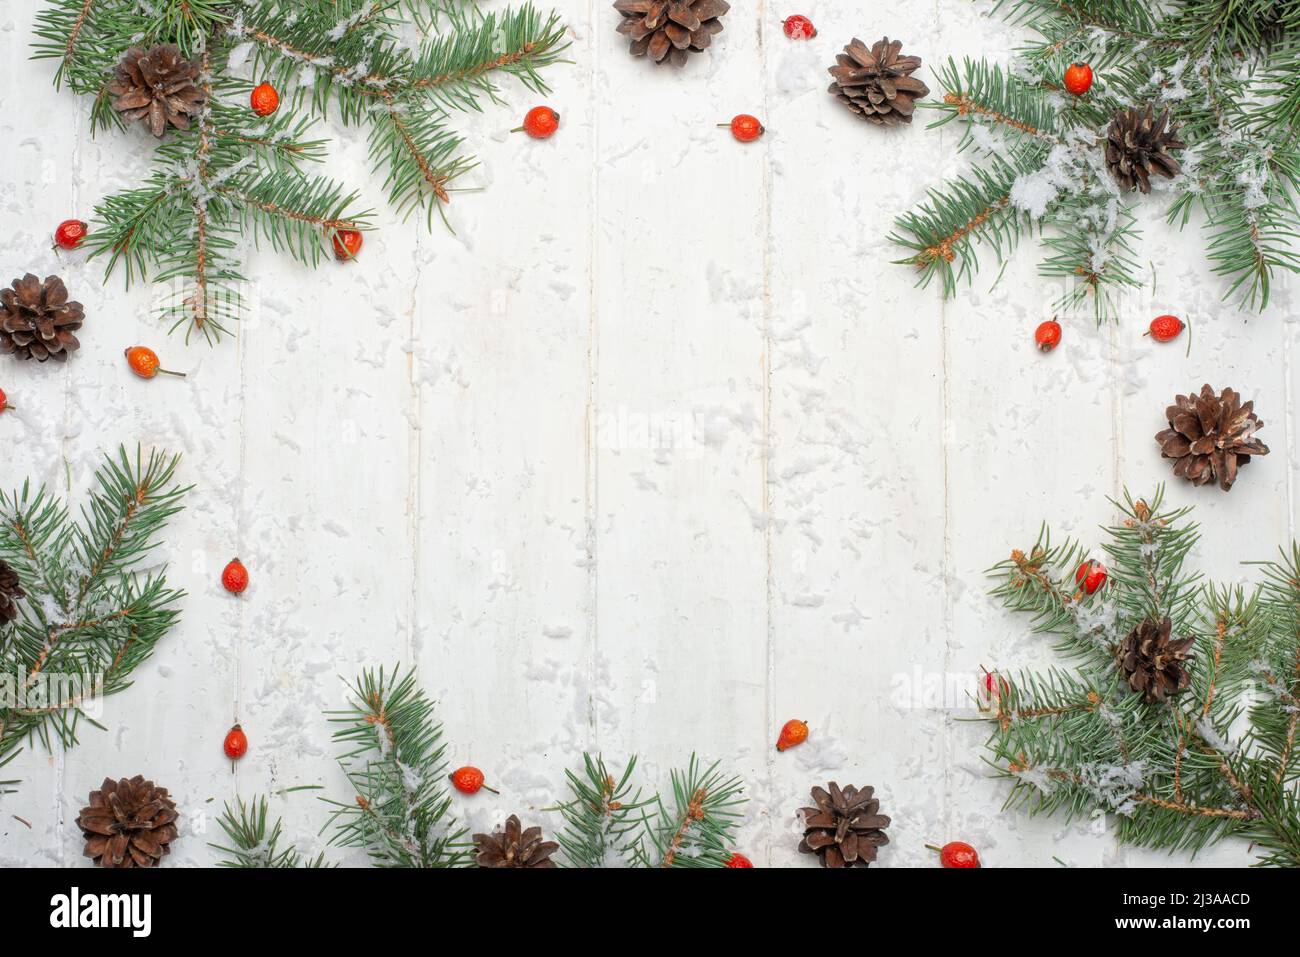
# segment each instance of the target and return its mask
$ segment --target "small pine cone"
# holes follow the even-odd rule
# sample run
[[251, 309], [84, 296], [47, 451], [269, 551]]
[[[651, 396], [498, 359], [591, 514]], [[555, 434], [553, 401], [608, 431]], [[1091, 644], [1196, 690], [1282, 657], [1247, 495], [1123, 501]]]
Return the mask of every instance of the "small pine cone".
[[51, 358], [62, 363], [81, 345], [74, 334], [84, 323], [84, 308], [80, 302], [69, 301], [67, 288], [58, 276], [49, 276], [42, 282], [33, 274], [27, 273], [20, 279], [13, 280], [11, 286], [0, 291], [0, 352], [21, 359], [35, 359], [41, 363]]
[[828, 791], [818, 787], [811, 788], [811, 795], [817, 806], [800, 808], [806, 833], [798, 846], [801, 852], [817, 854], [823, 866], [829, 868], [866, 867], [877, 858], [877, 848], [889, 842], [885, 831], [892, 819], [879, 813], [879, 800], [873, 798], [873, 787], [858, 789], [850, 785], [842, 789], [832, 780]]
[[557, 842], [543, 841], [540, 827], [522, 828], [519, 818], [512, 814], [507, 820], [503, 831], [489, 835], [485, 834], [474, 834], [473, 839], [477, 848], [476, 858], [479, 868], [556, 868], [555, 863], [549, 858], [559, 847]]
[[116, 781], [106, 778], [99, 789], [90, 793], [88, 805], [81, 810], [77, 820], [86, 840], [84, 855], [105, 868], [146, 868], [155, 866], [169, 851], [169, 844], [178, 838], [176, 804], [168, 797], [168, 791], [138, 775], [132, 778]]
[[4, 561], [0, 559], [0, 623], [16, 621], [18, 614], [17, 601], [25, 597], [17, 572]]
[[1150, 192], [1150, 177], [1153, 173], [1171, 179], [1181, 173], [1181, 164], [1169, 151], [1185, 149], [1185, 144], [1177, 137], [1177, 128], [1170, 123], [1167, 108], [1155, 119], [1152, 105], [1148, 104], [1144, 111], [1134, 108], [1122, 109], [1116, 113], [1108, 129], [1105, 144], [1105, 159], [1113, 175], [1123, 191], [1138, 189], [1144, 194]]
[[929, 88], [921, 81], [911, 76], [922, 64], [921, 58], [914, 56], [900, 56], [902, 43], [885, 37], [869, 48], [856, 37], [837, 58], [837, 65], [827, 69], [834, 79], [828, 91], [854, 112], [875, 125], [911, 124], [915, 101], [929, 94]]
[[1143, 694], [1148, 702], [1160, 702], [1167, 696], [1177, 694], [1185, 690], [1190, 685], [1190, 676], [1187, 670], [1189, 652], [1195, 640], [1193, 636], [1171, 641], [1171, 621], [1167, 617], [1158, 622], [1152, 619], [1145, 619], [1130, 632], [1120, 644], [1116, 652], [1116, 667], [1132, 691]]
[[723, 28], [720, 19], [730, 8], [726, 0], [617, 0], [613, 6], [623, 17], [617, 31], [630, 37], [630, 53], [635, 56], [647, 55], [656, 63], [670, 62], [678, 66], [684, 65], [691, 53], [699, 52], [709, 47], [713, 36], [721, 32]]
[[1169, 427], [1156, 435], [1163, 457], [1175, 461], [1173, 473], [1199, 486], [1217, 482], [1225, 492], [1234, 484], [1240, 467], [1250, 462], [1252, 456], [1269, 454], [1269, 447], [1254, 438], [1254, 433], [1265, 424], [1253, 413], [1253, 401], [1241, 403], [1239, 394], [1227, 387], [1217, 396], [1211, 386], [1204, 384], [1199, 394], [1179, 395], [1166, 410]]
[[181, 129], [188, 129], [190, 116], [198, 114], [204, 107], [206, 95], [197, 82], [202, 71], [199, 61], [185, 59], [176, 44], [161, 44], [147, 51], [139, 47], [130, 48], [116, 67], [113, 80], [108, 84], [108, 91], [115, 96], [112, 106], [126, 122], [143, 121], [155, 137], [162, 137], [169, 125]]

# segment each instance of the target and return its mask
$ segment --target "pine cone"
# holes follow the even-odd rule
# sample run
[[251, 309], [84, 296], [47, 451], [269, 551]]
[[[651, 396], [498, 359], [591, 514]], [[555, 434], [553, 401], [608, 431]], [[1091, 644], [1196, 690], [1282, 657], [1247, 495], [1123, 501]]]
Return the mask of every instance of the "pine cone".
[[1137, 187], [1144, 194], [1150, 192], [1150, 175], [1154, 172], [1171, 180], [1181, 172], [1181, 164], [1168, 151], [1185, 149], [1185, 144], [1177, 137], [1177, 128], [1169, 123], [1169, 110], [1163, 110], [1158, 119], [1153, 119], [1153, 107], [1149, 103], [1143, 112], [1136, 108], [1122, 109], [1116, 113], [1108, 129], [1105, 145], [1106, 162], [1122, 190], [1130, 191]]
[[805, 833], [799, 845], [800, 852], [817, 854], [823, 866], [828, 868], [867, 867], [877, 858], [877, 848], [889, 842], [884, 830], [892, 823], [889, 817], [878, 813], [879, 801], [873, 798], [873, 787], [858, 789], [848, 785], [842, 790], [832, 780], [828, 792], [819, 787], [812, 787], [810, 794], [818, 807], [800, 809], [804, 819]]
[[1148, 702], [1160, 702], [1168, 695], [1180, 693], [1188, 687], [1190, 680], [1186, 667], [1194, 640], [1192, 636], [1170, 641], [1171, 621], [1167, 617], [1158, 622], [1148, 618], [1133, 629], [1120, 644], [1116, 652], [1116, 666], [1132, 691], [1143, 694]]
[[474, 834], [473, 838], [477, 847], [476, 858], [479, 868], [556, 868], [555, 863], [549, 858], [560, 846], [555, 842], [543, 841], [540, 827], [531, 827], [522, 831], [519, 818], [512, 814], [506, 821], [504, 831], [492, 835]]
[[178, 838], [176, 804], [168, 797], [168, 791], [137, 775], [131, 779], [114, 780], [106, 778], [100, 788], [89, 795], [89, 805], [81, 810], [76, 822], [86, 838], [84, 853], [102, 867], [142, 868], [153, 867], [169, 852], [169, 844]]
[[155, 137], [161, 137], [170, 125], [182, 129], [188, 129], [190, 115], [197, 115], [202, 109], [206, 99], [204, 90], [194, 82], [199, 78], [201, 67], [198, 61], [185, 59], [176, 44], [163, 44], [146, 51], [139, 47], [131, 47], [117, 66], [107, 90], [116, 97], [111, 106], [128, 122], [143, 120]]
[[891, 41], [886, 37], [867, 48], [857, 37], [837, 57], [837, 65], [828, 69], [834, 80], [828, 90], [854, 112], [875, 125], [911, 124], [915, 101], [929, 94], [929, 88], [921, 81], [911, 76], [921, 65], [921, 59], [914, 56], [900, 56], [901, 41]]
[[1166, 414], [1170, 427], [1158, 433], [1155, 437], [1161, 448], [1162, 457], [1175, 460], [1173, 472], [1199, 486], [1217, 481], [1223, 490], [1229, 490], [1234, 483], [1240, 466], [1249, 463], [1252, 456], [1269, 454], [1269, 448], [1254, 438], [1254, 433], [1265, 424], [1253, 413], [1253, 401], [1242, 404], [1238, 393], [1227, 387], [1218, 397], [1210, 385], [1204, 384], [1199, 395], [1177, 395], [1174, 405], [1167, 407]]
[[18, 613], [16, 601], [25, 597], [17, 572], [4, 561], [0, 559], [0, 622], [11, 622], [17, 619]]
[[712, 37], [723, 30], [720, 18], [731, 9], [725, 0], [617, 0], [613, 6], [624, 17], [617, 30], [631, 38], [630, 51], [634, 56], [648, 55], [656, 63], [671, 62], [678, 66], [684, 65], [690, 53], [701, 51], [709, 47]]
[[10, 288], [0, 289], [0, 352], [24, 359], [64, 361], [81, 345], [74, 334], [84, 323], [84, 309], [81, 303], [68, 300], [68, 292], [62, 280], [56, 276], [48, 276], [43, 283], [33, 274], [27, 273], [23, 278], [13, 280]]

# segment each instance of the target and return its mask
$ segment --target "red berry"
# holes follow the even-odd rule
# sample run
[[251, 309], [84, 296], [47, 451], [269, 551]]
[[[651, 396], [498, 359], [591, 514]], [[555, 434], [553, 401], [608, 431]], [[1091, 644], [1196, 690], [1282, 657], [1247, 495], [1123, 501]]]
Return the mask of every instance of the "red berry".
[[1042, 322], [1037, 328], [1035, 334], [1035, 341], [1042, 352], [1050, 352], [1059, 345], [1062, 335], [1062, 328], [1055, 319]]
[[1149, 329], [1149, 333], [1157, 342], [1168, 342], [1178, 337], [1185, 327], [1184, 323], [1177, 317], [1172, 315], [1161, 315], [1152, 320]]
[[230, 759], [237, 760], [247, 752], [248, 746], [247, 736], [239, 724], [235, 724], [226, 735], [223, 744], [223, 750]]
[[143, 346], [133, 346], [125, 349], [124, 354], [131, 369], [137, 376], [146, 379], [153, 379], [160, 373], [176, 377], [184, 378], [185, 374], [163, 369], [160, 365], [160, 361], [156, 353], [150, 348]]
[[1075, 96], [1081, 96], [1088, 92], [1093, 82], [1093, 72], [1089, 64], [1083, 63], [1074, 63], [1066, 69], [1063, 82], [1066, 89]]
[[4, 391], [0, 388], [0, 413], [4, 412], [8, 406], [7, 401], [7, 397]]
[[786, 722], [781, 729], [776, 747], [779, 752], [802, 743], [808, 738], [809, 728], [805, 721], [793, 719]]
[[481, 770], [473, 766], [464, 766], [454, 771], [450, 776], [452, 783], [456, 790], [466, 794], [475, 794], [481, 789], [487, 790], [493, 793], [500, 793], [484, 784], [485, 776]]
[[756, 117], [746, 114], [738, 114], [729, 124], [733, 137], [740, 142], [751, 142], [763, 135], [765, 129]]
[[1086, 560], [1078, 566], [1075, 576], [1076, 581], [1089, 596], [1094, 593], [1107, 581], [1108, 573], [1104, 565], [1092, 560]]
[[745, 856], [738, 852], [734, 852], [724, 866], [727, 868], [754, 868], [752, 862]]
[[980, 868], [980, 863], [978, 853], [972, 846], [964, 842], [956, 841], [944, 845], [940, 852], [941, 856], [941, 863], [944, 868]]
[[269, 83], [263, 82], [252, 90], [250, 97], [250, 107], [256, 115], [264, 117], [274, 113], [279, 107], [279, 96], [277, 90]]
[[340, 260], [351, 260], [356, 258], [363, 244], [363, 235], [359, 230], [351, 229], [336, 229], [332, 241], [336, 257]]
[[818, 33], [813, 24], [805, 15], [792, 15], [783, 21], [784, 34], [790, 39], [799, 40], [813, 39]]
[[1007, 694], [1010, 689], [1009, 683], [1006, 678], [994, 672], [986, 672], [984, 678], [984, 685], [987, 696], [991, 700], [999, 698]]
[[247, 570], [238, 558], [233, 558], [225, 567], [222, 572], [221, 581], [224, 588], [232, 594], [240, 594], [245, 591], [249, 583], [249, 575]]
[[81, 220], [69, 219], [60, 223], [56, 229], [54, 236], [56, 246], [68, 250], [73, 250], [80, 246], [87, 233], [87, 224]]
[[538, 106], [529, 110], [524, 119], [521, 129], [533, 138], [542, 139], [548, 138], [558, 130], [560, 115], [548, 106]]

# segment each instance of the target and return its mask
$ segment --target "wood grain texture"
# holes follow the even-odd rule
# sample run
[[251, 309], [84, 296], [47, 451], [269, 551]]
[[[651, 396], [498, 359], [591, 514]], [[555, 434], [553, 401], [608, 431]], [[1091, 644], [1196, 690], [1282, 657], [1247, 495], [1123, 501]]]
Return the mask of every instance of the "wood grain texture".
[[[1104, 819], [1071, 825], [999, 812], [1005, 789], [987, 777], [966, 695], [980, 669], [1044, 664], [1050, 651], [986, 599], [983, 569], [1033, 538], [1042, 519], [1086, 539], [1113, 514], [1105, 497], [1172, 479], [1152, 439], [1172, 395], [1209, 381], [1255, 398], [1273, 454], [1249, 466], [1231, 495], [1170, 483], [1172, 500], [1195, 504], [1205, 537], [1193, 558], [1208, 575], [1231, 580], [1296, 532], [1297, 331], [1287, 282], [1262, 316], [1223, 304], [1196, 237], [1164, 227], [1157, 203], [1143, 213], [1140, 257], [1159, 277], [1113, 327], [1066, 316], [1064, 345], [1041, 357], [1030, 339], [1054, 292], [1036, 274], [1036, 249], [1028, 242], [997, 283], [990, 269], [950, 303], [917, 288], [886, 239], [894, 217], [962, 164], [953, 130], [870, 128], [825, 95], [825, 68], [850, 37], [898, 36], [927, 62], [1014, 48], [1011, 31], [961, 0], [935, 0], [882, 15], [861, 4], [810, 3], [817, 39], [788, 42], [771, 4], [735, 5], [713, 49], [678, 72], [629, 57], [606, 3], [561, 0], [575, 61], [548, 74], [562, 129], [545, 143], [506, 134], [535, 99], [509, 85], [509, 105], [456, 119], [483, 161], [448, 209], [456, 233], [404, 222], [386, 206], [358, 135], [334, 126], [327, 174], [357, 185], [378, 214], [359, 262], [311, 271], [261, 251], [248, 261], [255, 307], [233, 341], [213, 349], [167, 337], [148, 317], [152, 290], [102, 283], [98, 265], [48, 251], [50, 230], [145, 170], [151, 143], [138, 134], [89, 136], [83, 105], [50, 87], [50, 65], [26, 60], [36, 0], [15, 0], [0, 13], [0, 133], [10, 148], [0, 181], [0, 269], [61, 273], [89, 313], [81, 353], [64, 369], [5, 365], [0, 384], [21, 408], [0, 418], [0, 484], [30, 475], [77, 494], [104, 451], [136, 441], [184, 452], [182, 479], [197, 486], [162, 550], [187, 597], [182, 622], [128, 692], [106, 702], [105, 725], [67, 755], [28, 750], [12, 767], [25, 785], [0, 805], [0, 864], [80, 863], [72, 821], [86, 792], [107, 775], [147, 773], [171, 788], [187, 816], [175, 863], [207, 864], [221, 801], [303, 784], [346, 797], [320, 710], [341, 705], [344, 678], [366, 665], [416, 662], [446, 724], [452, 764], [477, 763], [504, 794], [456, 802], [475, 829], [515, 812], [554, 828], [550, 806], [581, 749], [642, 756], [645, 783], [659, 787], [693, 749], [744, 775], [753, 797], [740, 845], [759, 865], [811, 865], [795, 853], [794, 809], [826, 779], [876, 787], [895, 822], [884, 866], [931, 866], [925, 841], [971, 840], [989, 865], [1155, 864], [1164, 856], [1117, 848]], [[126, 373], [121, 348], [149, 342], [191, 378], [143, 383]], [[316, 846], [325, 808], [303, 793], [274, 799], [292, 837]], [[1149, 317], [1168, 310], [1195, 318], [1192, 356], [1141, 337]], [[762, 117], [768, 135], [746, 146], [715, 126], [744, 111]], [[220, 591], [219, 568], [238, 553], [254, 582], [239, 601]], [[771, 745], [788, 717], [812, 723], [810, 743], [780, 756]], [[252, 747], [233, 774], [219, 743], [237, 717]], [[1245, 863], [1245, 845], [1226, 844], [1192, 863]]]

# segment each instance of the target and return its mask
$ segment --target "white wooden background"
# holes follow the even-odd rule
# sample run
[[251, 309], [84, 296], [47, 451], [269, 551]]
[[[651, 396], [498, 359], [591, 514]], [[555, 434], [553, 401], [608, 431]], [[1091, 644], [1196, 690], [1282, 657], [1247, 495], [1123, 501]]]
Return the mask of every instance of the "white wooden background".
[[[319, 711], [342, 703], [342, 677], [366, 665], [415, 661], [446, 725], [452, 764], [477, 763], [503, 793], [455, 801], [476, 830], [514, 811], [540, 821], [582, 749], [639, 754], [649, 784], [697, 750], [745, 776], [753, 801], [739, 846], [760, 866], [816, 863], [795, 853], [794, 809], [825, 780], [876, 786], [894, 823], [882, 866], [934, 866], [924, 843], [968, 839], [990, 865], [1149, 864], [1163, 857], [1117, 848], [1104, 821], [1067, 825], [999, 811], [1005, 788], [987, 777], [967, 702], [904, 694], [910, 685], [1049, 660], [1047, 647], [988, 601], [983, 569], [1034, 538], [1040, 519], [1088, 537], [1126, 482], [1138, 494], [1171, 477], [1152, 439], [1171, 396], [1207, 381], [1255, 397], [1273, 454], [1250, 465], [1231, 494], [1172, 484], [1173, 502], [1196, 504], [1205, 537], [1194, 558], [1212, 576], [1245, 579], [1239, 560], [1265, 558], [1295, 533], [1297, 331], [1286, 287], [1263, 316], [1224, 306], [1195, 236], [1165, 229], [1156, 200], [1142, 220], [1158, 286], [1116, 326], [1066, 317], [1064, 345], [1042, 357], [1030, 339], [1052, 296], [1027, 245], [992, 291], [992, 269], [950, 304], [914, 285], [886, 238], [895, 216], [961, 163], [953, 130], [868, 128], [826, 95], [826, 67], [849, 38], [899, 37], [931, 67], [949, 55], [1012, 55], [1013, 33], [963, 0], [874, 6], [811, 0], [802, 9], [736, 2], [714, 49], [679, 72], [628, 57], [606, 1], [557, 0], [572, 29], [574, 63], [549, 72], [562, 129], [546, 143], [505, 134], [537, 100], [511, 87], [511, 105], [463, 120], [484, 164], [450, 210], [457, 234], [403, 222], [388, 209], [357, 133], [337, 130], [327, 173], [357, 185], [379, 214], [359, 262], [311, 271], [268, 253], [251, 256], [257, 306], [234, 342], [186, 347], [149, 319], [150, 290], [102, 283], [99, 264], [49, 251], [50, 230], [141, 175], [152, 145], [144, 134], [90, 136], [84, 103], [51, 88], [52, 64], [27, 60], [36, 0], [11, 0], [0, 14], [0, 273], [61, 273], [89, 313], [81, 351], [67, 367], [3, 364], [0, 383], [19, 408], [0, 417], [0, 482], [11, 488], [28, 475], [80, 492], [104, 451], [135, 441], [184, 452], [181, 478], [197, 486], [165, 545], [174, 583], [189, 590], [182, 623], [76, 751], [50, 756], [32, 749], [8, 768], [25, 782], [0, 808], [0, 864], [81, 864], [75, 813], [102, 777], [144, 773], [172, 789], [189, 821], [172, 863], [208, 864], [222, 800], [316, 783], [347, 799]], [[1141, 337], [1151, 316], [1168, 310], [1195, 320], [1193, 354]], [[144, 382], [129, 375], [120, 352], [141, 341], [190, 378]], [[303, 793], [275, 800], [293, 835], [312, 845], [326, 809]], [[743, 146], [714, 126], [741, 111], [761, 116], [765, 139]], [[253, 579], [241, 601], [222, 592], [217, 574], [238, 553]], [[788, 717], [810, 721], [811, 742], [779, 756], [771, 745]], [[219, 746], [237, 713], [252, 747], [233, 773]], [[795, 11], [810, 15], [821, 33], [809, 44], [786, 40], [779, 21]], [[1240, 843], [1198, 861], [1246, 863]]]

